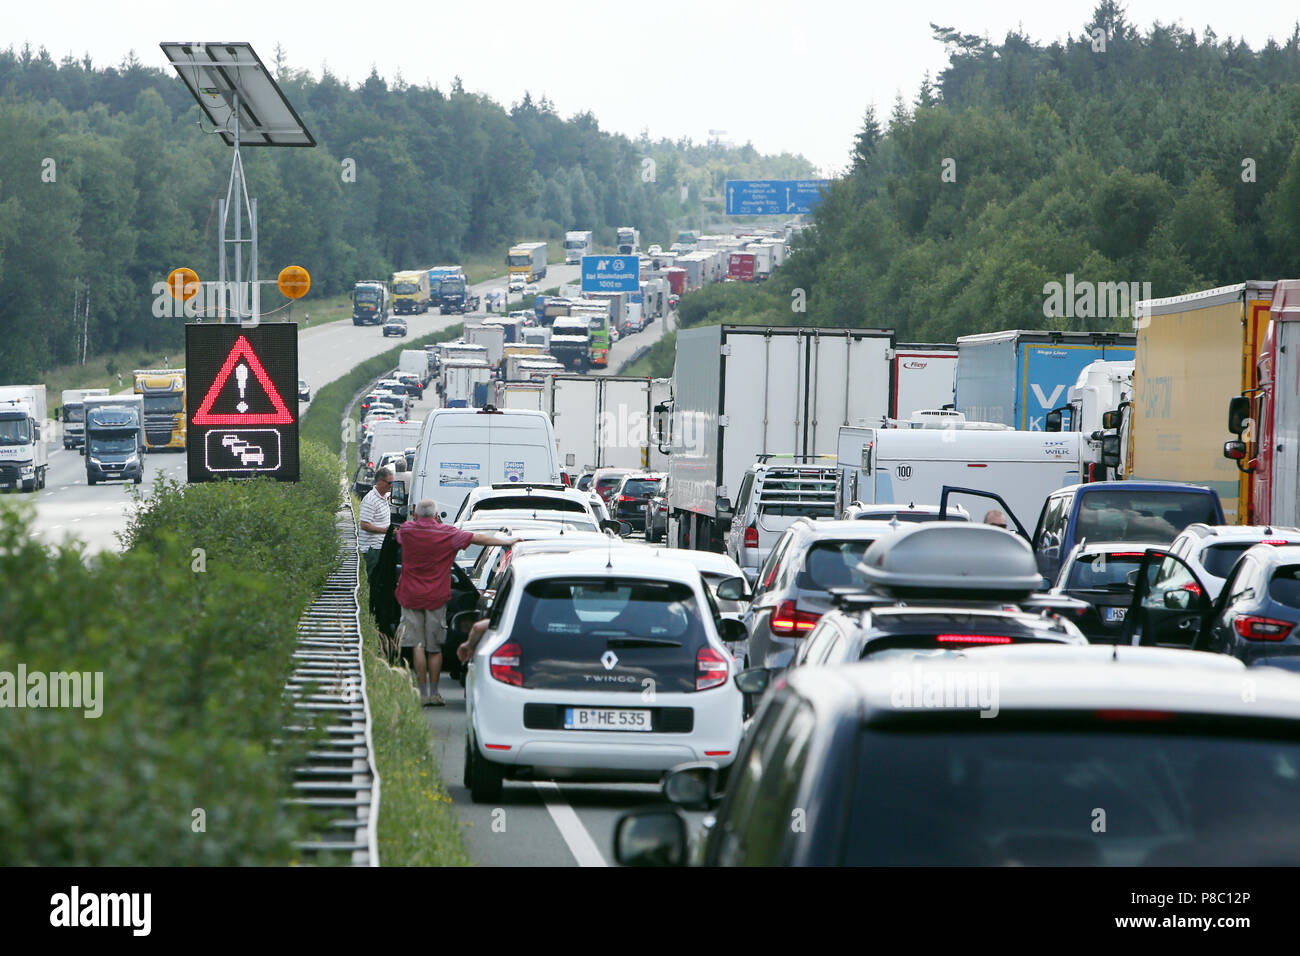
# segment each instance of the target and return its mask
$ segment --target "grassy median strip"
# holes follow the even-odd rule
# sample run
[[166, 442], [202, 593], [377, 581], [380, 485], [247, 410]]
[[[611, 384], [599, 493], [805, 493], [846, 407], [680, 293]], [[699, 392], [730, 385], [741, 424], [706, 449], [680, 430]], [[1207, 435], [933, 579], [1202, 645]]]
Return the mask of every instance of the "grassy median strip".
[[160, 480], [127, 525], [124, 551], [85, 558], [77, 544], [50, 549], [28, 537], [28, 515], [6, 502], [0, 505], [0, 591], [0, 721], [0, 865], [87, 866], [281, 865], [294, 861], [293, 842], [307, 836], [312, 820], [286, 807], [299, 749], [275, 746], [292, 713], [283, 687], [291, 667], [298, 617], [329, 576], [337, 551], [338, 464], [323, 446], [304, 445], [301, 482], [290, 484], [263, 479], [190, 485]]

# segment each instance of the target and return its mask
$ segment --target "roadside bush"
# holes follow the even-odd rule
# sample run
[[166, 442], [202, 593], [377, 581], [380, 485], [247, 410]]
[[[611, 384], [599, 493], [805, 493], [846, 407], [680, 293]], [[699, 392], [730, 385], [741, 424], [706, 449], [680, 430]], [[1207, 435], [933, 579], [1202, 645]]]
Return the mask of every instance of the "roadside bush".
[[26, 520], [12, 507], [0, 506], [0, 696], [23, 665], [29, 674], [73, 671], [102, 674], [99, 717], [86, 716], [86, 708], [16, 707], [0, 698], [0, 865], [242, 865], [287, 863], [310, 821], [286, 808], [297, 750], [272, 747], [291, 715], [283, 690], [291, 666], [297, 619], [333, 567], [337, 545], [334, 518], [339, 493], [337, 461], [321, 446], [303, 445], [303, 481], [289, 485], [262, 480], [181, 486], [160, 481], [124, 533], [125, 552], [86, 559], [77, 545], [48, 549], [27, 536]]

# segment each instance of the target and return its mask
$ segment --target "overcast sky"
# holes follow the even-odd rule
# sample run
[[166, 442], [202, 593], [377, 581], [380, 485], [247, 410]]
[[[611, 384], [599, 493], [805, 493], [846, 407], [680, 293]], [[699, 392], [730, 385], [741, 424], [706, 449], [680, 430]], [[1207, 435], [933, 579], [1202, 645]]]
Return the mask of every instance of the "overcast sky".
[[[0, 42], [47, 47], [55, 58], [89, 53], [96, 65], [117, 64], [131, 48], [147, 64], [166, 67], [158, 42], [249, 40], [269, 64], [277, 42], [285, 46], [291, 66], [319, 75], [323, 66], [356, 84], [375, 66], [383, 76], [447, 88], [457, 74], [467, 89], [487, 94], [507, 107], [525, 92], [549, 97], [562, 117], [590, 109], [605, 130], [704, 142], [715, 129], [737, 145], [750, 141], [762, 152], [801, 152], [829, 175], [842, 168], [868, 102], [885, 118], [898, 92], [911, 102], [926, 71], [936, 75], [945, 64], [942, 46], [932, 38], [929, 22], [998, 40], [1016, 27], [1040, 43], [1079, 34], [1096, 6], [1095, 0], [992, 0], [981, 4], [952, 0], [878, 4], [841, 0], [750, 0], [738, 5], [695, 0], [600, 3], [476, 0], [468, 2], [339, 2], [335, 0], [228, 0], [180, 9], [178, 4], [156, 0], [109, 4], [101, 0], [61, 0], [57, 5], [7, 2]], [[1256, 4], [1203, 0], [1129, 0], [1126, 17], [1143, 31], [1156, 20], [1244, 39], [1256, 50], [1272, 36], [1284, 42], [1300, 13], [1293, 4]]]

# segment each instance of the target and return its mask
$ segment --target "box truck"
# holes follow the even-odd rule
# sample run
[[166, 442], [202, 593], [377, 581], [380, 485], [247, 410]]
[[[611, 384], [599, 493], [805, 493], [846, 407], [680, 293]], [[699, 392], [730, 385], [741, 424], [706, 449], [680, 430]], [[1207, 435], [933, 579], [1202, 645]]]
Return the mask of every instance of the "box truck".
[[547, 275], [547, 246], [545, 242], [527, 242], [512, 246], [507, 255], [508, 277], [523, 276], [526, 283], [532, 283]]
[[835, 453], [840, 426], [850, 424], [879, 425], [888, 412], [892, 387], [889, 355], [894, 343], [891, 329], [819, 329], [722, 325], [680, 330], [677, 337], [672, 400], [655, 408], [661, 452], [668, 456], [670, 543], [687, 548], [720, 550], [730, 516], [728, 507], [743, 475], [760, 455], [788, 454], [808, 457]]
[[1126, 360], [1134, 358], [1135, 334], [1114, 332], [1063, 332], [1014, 330], [958, 337], [959, 355], [955, 387], [955, 408], [970, 419], [1007, 424], [1022, 430], [1044, 430], [1046, 413], [1064, 404], [1068, 388], [1075, 383], [1082, 368], [1096, 359]]
[[500, 409], [525, 409], [543, 411], [547, 410], [545, 383], [535, 382], [520, 382], [496, 381], [495, 386], [494, 404]]
[[465, 325], [463, 336], [466, 343], [484, 346], [486, 360], [494, 369], [499, 368], [503, 357], [506, 338], [506, 331], [501, 325], [493, 323]]
[[738, 281], [750, 282], [755, 280], [755, 254], [747, 252], [730, 252], [729, 260], [728, 278]]
[[943, 409], [953, 405], [958, 361], [958, 347], [954, 345], [899, 344], [892, 355], [894, 390], [891, 397], [889, 417], [893, 419], [909, 419], [914, 412]]
[[[1053, 433], [1011, 430], [895, 428], [882, 429], [850, 426], [839, 428], [836, 465], [840, 472], [838, 512], [855, 503], [869, 504], [938, 505], [944, 485], [974, 488], [999, 494], [1027, 526], [1032, 527], [1049, 495], [1058, 488], [1078, 483], [1088, 450], [1085, 436], [1076, 432]], [[991, 506], [991, 501], [955, 495], [952, 500], [963, 505], [977, 522]]]
[[64, 449], [79, 448], [84, 444], [84, 398], [107, 396], [110, 391], [106, 388], [92, 388], [90, 389], [66, 389], [61, 392], [61, 410], [58, 418], [62, 422], [63, 444]]
[[456, 359], [443, 362], [444, 390], [443, 400], [447, 408], [472, 407], [476, 385], [489, 382], [492, 377], [492, 370], [486, 362], [480, 360], [464, 359]]
[[617, 253], [621, 255], [635, 255], [640, 253], [639, 230], [632, 227], [618, 227], [616, 234]]
[[431, 376], [431, 364], [428, 352], [423, 349], [402, 350], [399, 354], [398, 372], [417, 374], [423, 384], [427, 384]]
[[565, 258], [566, 264], [579, 264], [583, 256], [594, 255], [594, 235], [592, 231], [587, 231], [570, 231], [565, 233]]
[[558, 375], [551, 380], [550, 390], [551, 400], [550, 408], [561, 466], [571, 474], [607, 467], [646, 468], [649, 462], [648, 449], [651, 413], [651, 381], [647, 377]]
[[355, 283], [352, 295], [353, 301], [353, 325], [381, 325], [387, 320], [389, 313], [389, 293], [386, 285], [378, 280], [363, 280]]
[[49, 426], [46, 420], [46, 385], [0, 386], [0, 489], [33, 491], [45, 488], [48, 463]]
[[428, 311], [430, 304], [430, 279], [428, 270], [396, 271], [391, 278], [392, 303], [395, 314], [422, 314]]

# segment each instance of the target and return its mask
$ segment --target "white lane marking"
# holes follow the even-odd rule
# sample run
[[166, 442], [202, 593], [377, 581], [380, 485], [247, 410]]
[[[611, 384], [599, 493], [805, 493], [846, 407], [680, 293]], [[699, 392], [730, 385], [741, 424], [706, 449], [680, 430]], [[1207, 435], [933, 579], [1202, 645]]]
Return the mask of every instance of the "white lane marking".
[[76, 517], [78, 518], [71, 519], [73, 523], [81, 521], [83, 519], [80, 517]]
[[34, 532], [29, 533], [29, 538], [33, 538], [39, 536], [42, 532], [38, 531], [34, 531]]
[[64, 526], [60, 525], [53, 525], [55, 526], [51, 526], [48, 530], [59, 530]]
[[572, 807], [565, 801], [557, 784], [551, 781], [534, 781], [533, 785], [541, 793], [548, 811], [570, 851], [580, 866], [604, 867], [608, 865], [593, 839]]

